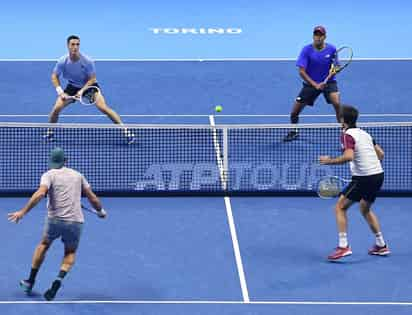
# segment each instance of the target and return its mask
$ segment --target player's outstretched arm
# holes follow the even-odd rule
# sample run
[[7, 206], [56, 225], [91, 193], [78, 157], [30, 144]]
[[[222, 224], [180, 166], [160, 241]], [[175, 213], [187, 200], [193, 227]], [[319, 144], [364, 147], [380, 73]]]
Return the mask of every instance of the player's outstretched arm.
[[34, 207], [36, 206], [38, 202], [46, 196], [48, 191], [48, 187], [44, 185], [40, 185], [40, 186], [37, 191], [33, 194], [27, 203], [21, 210], [14, 212], [8, 214], [8, 220], [12, 222], [18, 223], [24, 216], [26, 214]]

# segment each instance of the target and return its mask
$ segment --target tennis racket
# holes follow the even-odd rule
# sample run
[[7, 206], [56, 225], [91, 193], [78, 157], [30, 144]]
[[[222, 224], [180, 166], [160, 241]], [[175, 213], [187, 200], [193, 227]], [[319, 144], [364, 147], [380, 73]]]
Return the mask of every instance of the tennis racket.
[[340, 73], [343, 70], [351, 63], [353, 56], [353, 51], [350, 47], [346, 46], [343, 46], [338, 49], [333, 56], [328, 76], [325, 79], [325, 80], [321, 83], [326, 84], [330, 78], [336, 74]]
[[85, 89], [84, 89], [82, 94], [79, 96], [71, 96], [70, 99], [77, 101], [86, 106], [95, 105], [97, 98], [100, 93], [100, 89], [96, 86], [90, 86]]
[[324, 177], [319, 180], [317, 187], [317, 193], [320, 198], [325, 199], [330, 199], [338, 196], [343, 189], [351, 180], [342, 179], [342, 178], [335, 176], [327, 176], [329, 177]]
[[85, 206], [82, 204], [81, 206], [83, 210], [88, 211], [88, 212], [96, 214], [97, 216], [101, 218], [105, 218], [107, 215], [106, 211], [103, 209], [100, 211], [98, 211], [93, 208], [92, 208]]

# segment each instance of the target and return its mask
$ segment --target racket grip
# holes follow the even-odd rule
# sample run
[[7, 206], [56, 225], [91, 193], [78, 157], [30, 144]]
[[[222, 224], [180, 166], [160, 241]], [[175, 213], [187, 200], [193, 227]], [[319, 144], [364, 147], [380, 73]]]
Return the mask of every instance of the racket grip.
[[333, 74], [334, 73], [330, 72], [327, 77], [326, 77], [322, 83], [324, 84], [328, 84], [327, 83], [329, 80], [333, 75]]

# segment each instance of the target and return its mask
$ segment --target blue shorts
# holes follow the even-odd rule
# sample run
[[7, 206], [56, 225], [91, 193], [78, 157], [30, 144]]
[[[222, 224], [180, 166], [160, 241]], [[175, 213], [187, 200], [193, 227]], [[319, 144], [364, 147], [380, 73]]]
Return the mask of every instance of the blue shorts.
[[65, 221], [60, 219], [47, 217], [45, 223], [43, 234], [43, 239], [44, 239], [51, 243], [56, 239], [61, 237], [61, 239], [64, 244], [66, 249], [75, 251], [78, 247], [83, 227], [83, 223], [76, 222], [70, 221]]

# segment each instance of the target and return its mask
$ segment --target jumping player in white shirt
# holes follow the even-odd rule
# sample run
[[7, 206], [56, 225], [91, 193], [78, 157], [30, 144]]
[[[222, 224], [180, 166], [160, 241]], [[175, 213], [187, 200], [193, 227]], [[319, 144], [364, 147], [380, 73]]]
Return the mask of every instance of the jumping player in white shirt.
[[378, 218], [371, 208], [372, 203], [375, 201], [377, 193], [383, 185], [384, 177], [384, 173], [381, 163], [385, 153], [382, 149], [366, 131], [356, 127], [356, 122], [358, 117], [358, 113], [357, 109], [351, 106], [343, 105], [340, 110], [340, 118], [343, 130], [341, 141], [343, 152], [341, 156], [333, 158], [326, 156], [319, 156], [320, 164], [342, 164], [350, 161], [350, 168], [352, 176], [351, 182], [343, 189], [335, 206], [335, 211], [339, 237], [339, 242], [338, 246], [334, 252], [327, 257], [331, 261], [335, 261], [352, 254], [351, 248], [348, 243], [347, 232], [347, 219], [346, 212], [353, 203], [359, 202], [361, 212], [375, 236], [376, 242], [374, 246], [367, 252], [371, 255], [387, 256], [391, 253], [383, 237]]

